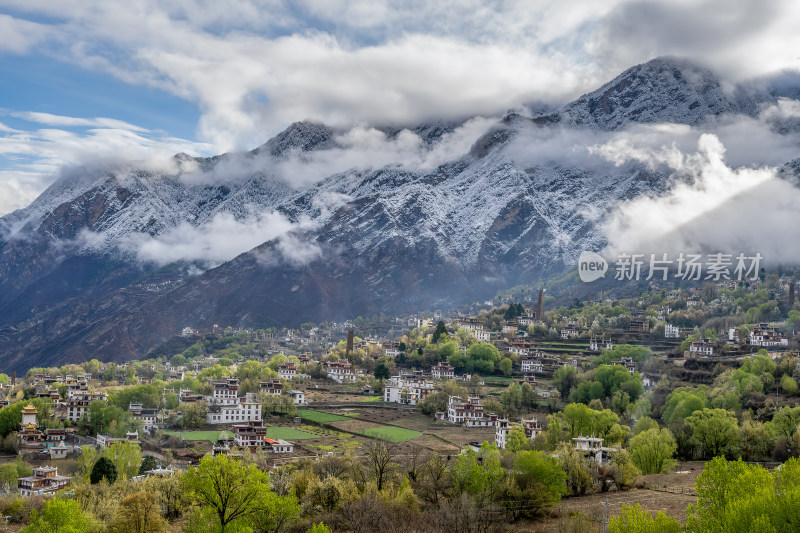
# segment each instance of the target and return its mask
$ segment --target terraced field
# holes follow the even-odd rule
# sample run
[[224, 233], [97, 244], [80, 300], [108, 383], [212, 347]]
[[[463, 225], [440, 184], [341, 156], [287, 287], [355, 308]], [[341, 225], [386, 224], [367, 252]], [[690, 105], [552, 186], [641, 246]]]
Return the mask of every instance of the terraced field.
[[298, 411], [299, 416], [303, 419], [318, 423], [327, 423], [346, 420], [351, 420], [351, 417], [333, 414], [325, 412], [305, 409], [302, 409]]
[[208, 441], [214, 443], [216, 443], [219, 438], [221, 433], [225, 434], [224, 438], [231, 439], [233, 438], [233, 434], [229, 431], [225, 430], [221, 431], [216, 431], [212, 430], [206, 431], [184, 431], [186, 432], [168, 430], [163, 433], [180, 438], [184, 438], [188, 441]]
[[420, 432], [403, 428], [391, 426], [376, 426], [371, 428], [367, 428], [359, 432], [360, 434], [371, 437], [398, 443], [410, 440], [420, 435]]
[[363, 420], [351, 420], [347, 421], [339, 421], [331, 424], [331, 426], [344, 431], [364, 436], [386, 440], [392, 442], [404, 442], [421, 435], [420, 431], [393, 426], [390, 426]]
[[296, 440], [316, 439], [321, 437], [319, 435], [313, 434], [305, 431], [290, 427], [272, 426], [267, 429], [267, 437], [274, 439], [282, 439], [291, 441]]

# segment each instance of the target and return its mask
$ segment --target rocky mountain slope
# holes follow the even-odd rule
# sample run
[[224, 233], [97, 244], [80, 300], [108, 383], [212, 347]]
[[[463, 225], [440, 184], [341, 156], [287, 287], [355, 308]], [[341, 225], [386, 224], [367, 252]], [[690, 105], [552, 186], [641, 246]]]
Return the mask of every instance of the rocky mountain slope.
[[[542, 142], [564, 130], [619, 131], [636, 124], [668, 121], [696, 126], [730, 113], [752, 114], [759, 104], [774, 98], [768, 93], [728, 96], [712, 73], [683, 60], [659, 59], [632, 68], [602, 87], [553, 112], [534, 116], [512, 112], [494, 122], [468, 149], [430, 164], [357, 165], [302, 187], [292, 182], [281, 165], [291, 161], [298, 168], [349, 153], [344, 133], [321, 124], [297, 123], [252, 152], [197, 159], [180, 153], [167, 170], [118, 169], [60, 179], [27, 208], [0, 218], [0, 369], [11, 370], [87, 359], [120, 360], [141, 355], [186, 325], [292, 326], [305, 321], [335, 320], [364, 314], [405, 312], [485, 297], [498, 289], [560, 271], [584, 249], [600, 249], [605, 240], [597, 225], [623, 200], [664, 191], [672, 185], [668, 170], [631, 162], [621, 165], [540, 150]], [[143, 258], [137, 243], [205, 231], [224, 215], [245, 230], [267, 213], [288, 228], [266, 236], [263, 243], [231, 260], [211, 264], [192, 258], [164, 262]], [[382, 128], [386, 143], [412, 134], [424, 156], [444, 147], [465, 123], [433, 122], [408, 129]]]

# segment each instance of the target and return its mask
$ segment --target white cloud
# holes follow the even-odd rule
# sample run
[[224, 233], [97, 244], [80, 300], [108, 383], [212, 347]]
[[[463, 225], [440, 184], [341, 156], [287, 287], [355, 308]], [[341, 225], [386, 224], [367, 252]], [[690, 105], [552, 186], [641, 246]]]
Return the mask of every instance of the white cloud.
[[16, 171], [0, 171], [0, 181], [3, 185], [0, 191], [0, 214], [4, 214], [27, 206], [38, 196], [43, 186], [42, 177], [39, 173]]
[[152, 0], [127, 2], [34, 0], [24, 3], [1, 1], [21, 12], [59, 20], [49, 24], [13, 20], [19, 40], [34, 39], [44, 31], [52, 44], [51, 54], [85, 67], [109, 72], [128, 82], [161, 87], [197, 104], [202, 110], [198, 134], [222, 151], [252, 147], [290, 122], [310, 118], [336, 124], [399, 122], [405, 124], [433, 116], [444, 117], [490, 115], [532, 100], [562, 101], [592, 89], [633, 64], [659, 55], [676, 54], [698, 59], [738, 80], [800, 65], [795, 51], [800, 45], [800, 35], [794, 27], [800, 7], [792, 0], [770, 0], [762, 2], [636, 0], [548, 2], [491, 2], [487, 0], [460, 2], [345, 1], [261, 2], [242, 0], [221, 3], [185, 0], [166, 4]]
[[0, 39], [0, 53], [5, 52], [19, 54], [23, 54], [28, 52], [36, 45], [45, 39], [48, 33], [48, 26], [17, 18], [4, 14], [0, 14], [0, 35], [2, 35], [2, 39]]
[[358, 126], [336, 136], [336, 148], [307, 153], [291, 154], [289, 158], [275, 163], [274, 169], [277, 175], [292, 185], [299, 188], [312, 184], [327, 176], [354, 168], [368, 170], [391, 165], [414, 169], [422, 167], [427, 159], [434, 155], [423, 147], [422, 139], [408, 130], [403, 130], [390, 140], [385, 133], [373, 128]]
[[158, 236], [154, 236], [138, 233], [129, 235], [126, 241], [119, 245], [122, 249], [134, 253], [139, 260], [163, 265], [182, 260], [198, 263], [206, 267], [213, 267], [230, 260], [242, 253], [246, 252], [265, 242], [276, 239], [278, 256], [293, 264], [300, 264], [311, 260], [318, 255], [319, 249], [312, 245], [306, 244], [288, 232], [301, 228], [302, 224], [293, 224], [278, 212], [270, 212], [245, 220], [236, 220], [231, 214], [225, 213], [218, 214], [209, 222], [198, 227], [185, 223]]
[[619, 252], [635, 253], [684, 252], [760, 253], [771, 263], [795, 263], [800, 255], [800, 234], [796, 222], [800, 217], [800, 189], [777, 177], [775, 167], [745, 167], [731, 168], [725, 161], [725, 147], [714, 134], [702, 134], [699, 139], [696, 153], [684, 154], [673, 147], [660, 153], [628, 144], [619, 143], [598, 148], [598, 152], [619, 162], [627, 155], [630, 159], [651, 161], [655, 164], [666, 164], [675, 171], [676, 182], [669, 193], [660, 197], [641, 197], [621, 206], [604, 227], [610, 244], [606, 252], [612, 257]]
[[[291, 183], [307, 184], [326, 172], [326, 164], [342, 171], [349, 165], [383, 165], [408, 157], [417, 166], [433, 165], [462, 149], [454, 138], [431, 151], [420, 150], [412, 135], [386, 141], [363, 125], [409, 124], [433, 117], [490, 116], [531, 101], [559, 103], [595, 88], [631, 65], [664, 54], [682, 55], [708, 64], [732, 81], [800, 67], [796, 51], [800, 46], [800, 32], [795, 31], [800, 5], [792, 0], [742, 1], [637, 0], [509, 1], [470, 0], [459, 2], [305, 0], [301, 2], [178, 0], [174, 2], [86, 0], [0, 0], [0, 5], [12, 8], [16, 16], [0, 15], [1, 52], [46, 54], [82, 68], [109, 73], [128, 83], [157, 87], [196, 104], [202, 112], [197, 128], [202, 144], [169, 138], [111, 118], [80, 118], [28, 113], [24, 117], [57, 128], [78, 127], [99, 129], [78, 134], [59, 129], [19, 132], [1, 128], [0, 155], [8, 160], [5, 171], [32, 173], [18, 183], [20, 198], [0, 197], [0, 207], [20, 204], [37, 179], [43, 186], [48, 180], [43, 170], [105, 154], [136, 158], [169, 152], [214, 153], [255, 147], [291, 122], [310, 118], [341, 126], [359, 138], [345, 139], [343, 149], [287, 162], [278, 169]], [[747, 164], [746, 156], [763, 165], [796, 149], [795, 143], [776, 136], [763, 121], [751, 123], [758, 133], [748, 136], [743, 122], [720, 126], [714, 131], [729, 149], [729, 162], [735, 166]], [[656, 138], [676, 134], [675, 150], [685, 151], [698, 132], [651, 132]], [[569, 134], [537, 144], [564, 150]], [[10, 158], [33, 158], [37, 171]], [[793, 109], [784, 102], [781, 114], [790, 115]]]
[[6, 169], [0, 170], [0, 180], [5, 186], [0, 189], [0, 215], [27, 205], [53, 181], [65, 167], [114, 165], [119, 163], [136, 164], [143, 168], [162, 169], [169, 164], [169, 158], [180, 151], [203, 156], [211, 151], [210, 145], [169, 137], [127, 123], [106, 118], [83, 119], [39, 113], [15, 113], [20, 119], [65, 127], [80, 127], [79, 131], [54, 128], [26, 130], [10, 128], [0, 124], [0, 158], [6, 159]]
[[122, 121], [114, 119], [101, 117], [88, 119], [86, 118], [63, 116], [39, 112], [14, 112], [10, 115], [30, 122], [34, 122], [52, 126], [71, 127], [92, 127], [114, 129], [127, 130], [144, 133], [150, 130]]
[[428, 170], [464, 155], [474, 143], [498, 119], [478, 117], [467, 121], [450, 132], [444, 134], [428, 147], [417, 134], [405, 129], [391, 136], [375, 128], [361, 125], [342, 130], [334, 136], [335, 146], [317, 151], [288, 153], [285, 158], [274, 159], [265, 151], [254, 156], [249, 152], [228, 154], [211, 169], [207, 171], [186, 166], [180, 180], [194, 184], [206, 184], [244, 180], [256, 174], [264, 174], [276, 177], [296, 189], [302, 189], [334, 174], [352, 169], [367, 170], [391, 166], [412, 170]]

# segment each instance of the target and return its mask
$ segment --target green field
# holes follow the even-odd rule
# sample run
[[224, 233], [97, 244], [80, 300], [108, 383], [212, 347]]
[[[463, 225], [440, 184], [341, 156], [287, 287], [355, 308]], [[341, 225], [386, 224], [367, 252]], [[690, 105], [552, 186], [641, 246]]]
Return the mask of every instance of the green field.
[[321, 411], [302, 409], [297, 411], [301, 418], [319, 423], [324, 423], [347, 420], [350, 420], [352, 417], [337, 415]]
[[319, 438], [320, 436], [297, 429], [289, 427], [272, 426], [267, 429], [267, 437], [275, 439], [294, 440], [301, 440]]
[[208, 441], [214, 443], [216, 443], [221, 432], [226, 433], [226, 438], [231, 439], [233, 438], [233, 434], [229, 431], [224, 430], [218, 431], [210, 430], [212, 431], [188, 431], [184, 432], [176, 431], [164, 431], [166, 435], [176, 436], [180, 438], [184, 438], [188, 441]]
[[516, 381], [516, 378], [501, 376], [492, 376], [483, 378], [484, 383], [488, 384], [497, 383], [502, 383], [506, 384], [511, 382]]
[[381, 396], [372, 396], [370, 397], [362, 398], [357, 401], [361, 402], [378, 402], [383, 401], [383, 397]]
[[371, 437], [389, 441], [395, 443], [404, 442], [419, 436], [421, 432], [403, 428], [391, 426], [384, 426], [380, 427], [370, 428], [357, 432], [360, 434]]

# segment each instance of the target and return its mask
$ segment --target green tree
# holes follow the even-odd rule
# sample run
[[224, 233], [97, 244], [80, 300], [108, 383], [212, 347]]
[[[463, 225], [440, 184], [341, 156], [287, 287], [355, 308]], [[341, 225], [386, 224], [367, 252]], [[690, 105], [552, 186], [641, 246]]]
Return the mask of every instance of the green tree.
[[173, 410], [177, 409], [180, 405], [178, 395], [175, 393], [168, 393], [164, 399], [164, 407], [169, 410]]
[[258, 505], [269, 488], [267, 475], [252, 464], [247, 464], [224, 455], [208, 456], [202, 458], [198, 466], [190, 468], [181, 478], [181, 483], [186, 494], [203, 507], [208, 515], [214, 517], [220, 532], [233, 531], [241, 523], [247, 525], [251, 517], [258, 509]]
[[34, 509], [31, 513], [29, 525], [19, 531], [21, 533], [84, 533], [89, 531], [92, 524], [89, 518], [85, 515], [76, 501], [56, 497], [46, 501], [41, 512]]
[[530, 440], [528, 439], [522, 426], [518, 424], [514, 424], [508, 435], [506, 445], [506, 449], [513, 453], [514, 453], [530, 448]]
[[679, 420], [684, 420], [695, 412], [709, 406], [707, 402], [706, 394], [704, 389], [698, 389], [683, 387], [673, 390], [667, 397], [664, 405], [661, 410], [661, 418], [664, 423], [669, 425]]
[[509, 358], [502, 358], [499, 363], [499, 367], [504, 376], [508, 377], [512, 375], [513, 361]]
[[769, 434], [764, 424], [750, 420], [745, 420], [741, 426], [739, 434], [739, 441], [742, 458], [749, 461], [761, 460], [768, 457], [773, 448], [774, 440]]
[[91, 484], [96, 484], [105, 479], [113, 484], [116, 480], [118, 475], [116, 467], [112, 461], [106, 457], [100, 457], [95, 463], [91, 471], [90, 478]]
[[443, 321], [439, 321], [432, 335], [431, 344], [437, 344], [441, 339], [446, 340], [448, 339], [448, 335], [446, 326]]
[[419, 404], [421, 411], [427, 415], [432, 415], [437, 412], [444, 412], [447, 410], [449, 398], [449, 394], [444, 391], [437, 391], [426, 396]]
[[630, 400], [635, 402], [644, 391], [642, 381], [638, 373], [630, 374], [625, 366], [617, 365], [600, 365], [596, 370], [597, 380], [602, 384], [605, 397], [611, 397], [619, 390], [627, 393]]
[[628, 449], [634, 464], [644, 474], [658, 474], [666, 471], [674, 465], [673, 458], [677, 448], [676, 442], [670, 431], [666, 428], [662, 429], [652, 428], [642, 432], [632, 438]]
[[123, 499], [109, 528], [112, 533], [163, 533], [168, 531], [168, 522], [162, 517], [157, 495], [141, 490], [127, 496]]
[[626, 490], [631, 487], [641, 473], [631, 460], [630, 455], [626, 450], [620, 450], [611, 455], [611, 464], [613, 468], [613, 479], [615, 484], [619, 490]]
[[570, 392], [578, 383], [577, 370], [571, 366], [562, 366], [555, 370], [553, 377], [553, 385], [559, 390], [562, 399], [568, 399]]
[[466, 370], [470, 372], [478, 372], [485, 375], [494, 373], [496, 364], [500, 358], [498, 349], [492, 343], [475, 343], [470, 346], [467, 352], [468, 357]]
[[12, 487], [16, 488], [18, 478], [32, 475], [33, 471], [32, 467], [26, 463], [21, 455], [18, 455], [13, 462], [3, 464], [0, 468], [0, 480], [4, 485], [7, 492], [11, 492]]
[[185, 428], [198, 428], [203, 427], [206, 423], [206, 419], [208, 410], [207, 405], [203, 402], [194, 402], [190, 403], [184, 403], [181, 407], [182, 414], [181, 421], [181, 426]]
[[571, 437], [594, 435], [603, 438], [611, 431], [614, 425], [619, 423], [619, 416], [608, 409], [600, 411], [594, 410], [583, 404], [575, 403], [566, 405], [561, 415]]
[[391, 375], [389, 367], [383, 362], [380, 362], [376, 367], [374, 371], [374, 378], [381, 380], [385, 380], [390, 379]]
[[286, 530], [289, 525], [299, 517], [301, 510], [301, 505], [293, 491], [284, 496], [280, 496], [270, 491], [262, 493], [262, 497], [257, 505], [258, 511], [253, 516], [253, 524], [254, 528], [257, 533], [280, 533]]
[[149, 455], [145, 455], [142, 460], [139, 469], [138, 474], [143, 475], [147, 471], [153, 470], [157, 468], [157, 462], [154, 456]]
[[[747, 464], [739, 460], [730, 463], [720, 456], [708, 462], [696, 482], [695, 489], [698, 497], [696, 505], [690, 505], [687, 510], [686, 530], [692, 532], [796, 531], [800, 525], [796, 512], [796, 501], [789, 503], [800, 495], [797, 482], [798, 464], [795, 459], [788, 461], [776, 476], [760, 466]], [[788, 483], [777, 482], [785, 475]]]
[[775, 436], [783, 436], [790, 438], [794, 433], [800, 424], [800, 406], [791, 407], [787, 406], [780, 409], [776, 412], [768, 426], [768, 430]]
[[652, 429], [659, 429], [658, 423], [648, 416], [643, 416], [637, 420], [633, 428], [632, 429], [632, 433], [634, 436], [647, 430]]
[[694, 437], [700, 445], [706, 457], [712, 458], [734, 450], [738, 443], [738, 422], [733, 414], [722, 409], [711, 409], [705, 408], [689, 416], [686, 421], [692, 428]]
[[528, 502], [531, 516], [537, 514], [543, 510], [554, 507], [567, 492], [566, 480], [568, 476], [562, 469], [558, 460], [542, 452], [536, 451], [523, 451], [518, 454], [514, 462], [514, 473], [513, 477], [518, 493], [518, 499]]
[[798, 389], [798, 385], [796, 381], [792, 377], [787, 374], [783, 374], [780, 382], [781, 388], [785, 394], [789, 395], [793, 395], [797, 393]]
[[469, 448], [466, 453], [459, 455], [451, 470], [454, 490], [456, 494], [467, 493], [479, 498], [489, 498], [493, 495], [504, 475], [504, 471], [500, 463], [500, 454], [497, 449], [485, 442], [478, 454]]
[[622, 510], [619, 515], [611, 517], [608, 524], [610, 533], [679, 533], [682, 529], [679, 522], [662, 511], [658, 512], [655, 518], [648, 512], [640, 508], [639, 504], [637, 503], [633, 506], [622, 504]]
[[522, 407], [523, 394], [521, 386], [517, 383], [512, 383], [501, 393], [500, 402], [505, 412], [509, 416], [515, 416]]
[[132, 442], [115, 442], [103, 450], [103, 456], [113, 462], [118, 476], [124, 479], [128, 479], [138, 474], [142, 461], [141, 449], [138, 443]]
[[566, 473], [566, 481], [569, 492], [573, 495], [584, 495], [587, 490], [591, 489], [593, 482], [591, 473], [587, 459], [584, 454], [576, 449], [571, 443], [563, 442], [558, 445], [556, 449], [556, 454], [564, 472]]

